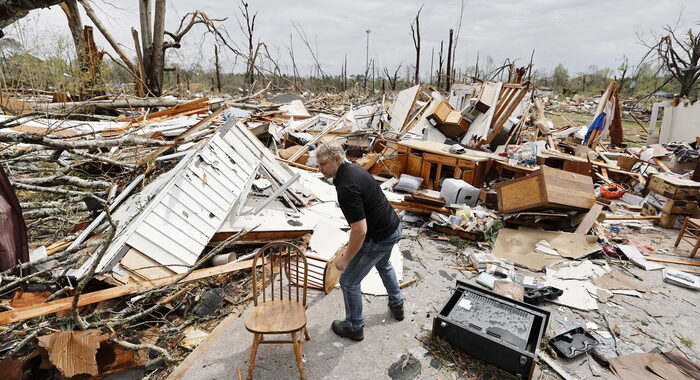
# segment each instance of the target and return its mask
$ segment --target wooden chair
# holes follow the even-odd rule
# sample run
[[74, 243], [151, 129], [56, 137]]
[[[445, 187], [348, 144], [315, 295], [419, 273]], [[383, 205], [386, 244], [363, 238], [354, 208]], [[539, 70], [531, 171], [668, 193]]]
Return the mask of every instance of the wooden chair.
[[691, 259], [695, 256], [697, 251], [700, 247], [700, 219], [694, 218], [686, 217], [683, 223], [676, 240], [674, 246], [677, 248], [681, 240], [685, 240], [693, 246], [690, 257]]
[[[249, 363], [248, 374], [248, 379], [252, 379], [257, 351], [259, 344], [268, 344], [289, 343], [293, 344], [295, 356], [301, 379], [306, 379], [302, 361], [302, 352], [304, 340], [310, 339], [306, 326], [307, 268], [307, 261], [302, 251], [294, 245], [286, 242], [274, 242], [266, 245], [256, 254], [252, 264], [252, 276], [254, 303], [252, 313], [245, 323], [246, 329], [254, 334]], [[265, 340], [266, 334], [290, 334], [292, 339], [284, 340]], [[262, 259], [262, 269], [256, 270], [257, 264]]]

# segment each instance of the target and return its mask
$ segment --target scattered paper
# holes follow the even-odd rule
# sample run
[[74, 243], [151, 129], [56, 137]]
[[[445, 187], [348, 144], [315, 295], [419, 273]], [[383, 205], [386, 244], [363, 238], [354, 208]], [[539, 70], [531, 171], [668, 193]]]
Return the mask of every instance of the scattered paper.
[[458, 306], [467, 310], [470, 310], [472, 306], [472, 305], [471, 301], [464, 298], [461, 298], [459, 302], [458, 301]]
[[596, 330], [598, 329], [598, 325], [594, 322], [586, 322], [585, 326], [587, 327], [585, 328], [592, 330]]

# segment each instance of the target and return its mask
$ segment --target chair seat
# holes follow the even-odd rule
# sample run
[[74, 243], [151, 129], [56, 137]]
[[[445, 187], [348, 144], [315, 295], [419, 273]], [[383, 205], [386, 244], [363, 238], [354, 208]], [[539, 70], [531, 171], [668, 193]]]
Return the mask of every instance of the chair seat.
[[700, 227], [700, 218], [688, 218], [688, 223], [691, 224], [695, 225], [696, 227]]
[[253, 308], [252, 313], [246, 321], [245, 326], [248, 331], [255, 333], [263, 333], [276, 334], [289, 333], [300, 330], [305, 326], [307, 322], [304, 305], [300, 302], [293, 300], [273, 300], [271, 301], [261, 302]]

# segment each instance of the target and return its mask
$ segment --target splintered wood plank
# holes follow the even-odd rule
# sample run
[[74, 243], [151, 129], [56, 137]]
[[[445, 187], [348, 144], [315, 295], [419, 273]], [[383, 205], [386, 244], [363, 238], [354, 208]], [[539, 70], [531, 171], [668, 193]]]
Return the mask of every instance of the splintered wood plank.
[[593, 225], [596, 221], [601, 213], [603, 209], [603, 205], [597, 202], [590, 210], [586, 215], [575, 231], [575, 233], [586, 234], [589, 232]]
[[[174, 275], [150, 281], [138, 282], [115, 287], [93, 292], [81, 295], [78, 301], [78, 306], [83, 306], [115, 298], [145, 291], [155, 288], [162, 287], [169, 285], [180, 276]], [[68, 297], [48, 302], [24, 307], [0, 313], [0, 325], [5, 324], [54, 313], [65, 310], [69, 310], [73, 301], [73, 297]], [[221, 274], [228, 273], [250, 268], [252, 264], [252, 260], [245, 260], [247, 261], [235, 262], [220, 266], [193, 271], [191, 274], [181, 281], [181, 283], [192, 281]]]

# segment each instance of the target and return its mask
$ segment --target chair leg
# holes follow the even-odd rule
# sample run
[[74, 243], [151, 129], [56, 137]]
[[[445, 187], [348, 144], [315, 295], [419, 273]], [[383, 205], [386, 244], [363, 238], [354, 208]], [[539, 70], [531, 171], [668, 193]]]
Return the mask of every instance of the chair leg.
[[308, 342], [310, 339], [310, 335], [309, 335], [307, 327], [304, 327], [304, 330], [305, 338]]
[[[302, 343], [303, 339], [300, 334], [302, 332], [295, 332], [291, 333], [297, 365], [300, 373], [300, 379], [305, 380], [306, 378], [304, 371], [302, 359]], [[299, 334], [299, 336], [296, 335]]]
[[674, 247], [678, 247], [679, 244], [682, 238], [686, 231], [688, 220], [688, 218], [686, 217], [683, 222], [682, 226], [680, 230], [676, 240], [674, 244]]
[[697, 238], [696, 236], [696, 241], [694, 245], [693, 249], [691, 252], [690, 258], [694, 258], [697, 252], [700, 247], [700, 236], [698, 236]]
[[254, 333], [253, 342], [250, 355], [248, 371], [247, 379], [252, 380], [252, 376], [254, 368], [254, 364], [256, 357], [257, 350], [260, 342], [262, 339], [262, 334], [258, 333]]

